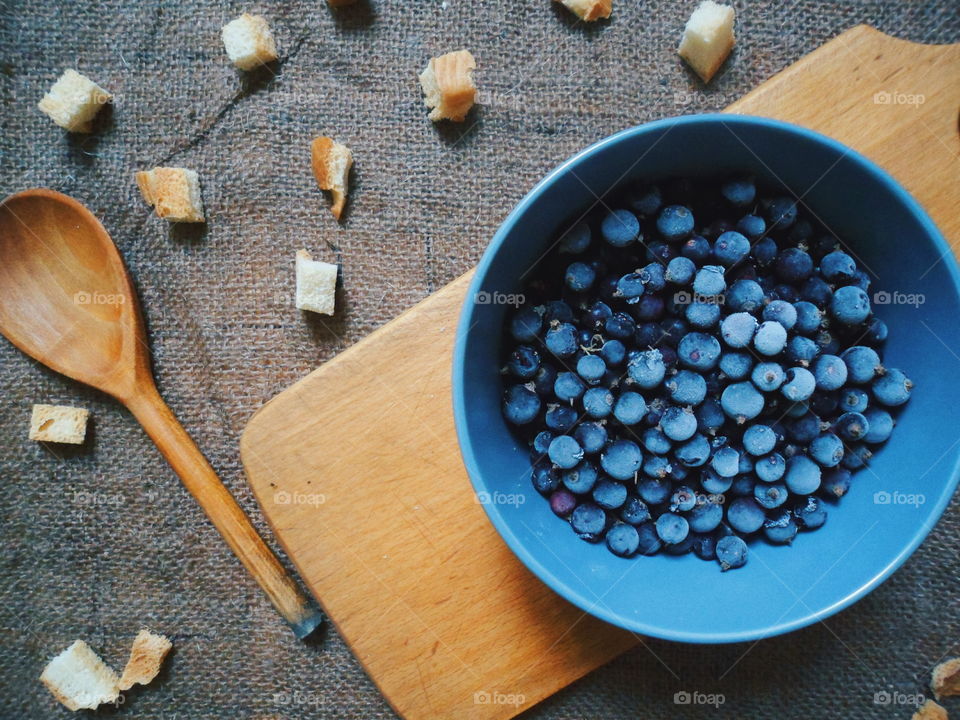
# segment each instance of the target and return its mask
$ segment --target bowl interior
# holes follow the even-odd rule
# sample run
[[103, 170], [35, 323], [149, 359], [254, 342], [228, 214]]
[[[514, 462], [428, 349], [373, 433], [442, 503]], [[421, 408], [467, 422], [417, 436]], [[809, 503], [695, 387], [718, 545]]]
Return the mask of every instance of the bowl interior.
[[[628, 130], [598, 143], [556, 169], [519, 204], [497, 233], [482, 260], [461, 318], [454, 371], [455, 412], [463, 457], [476, 491], [486, 493], [486, 511], [507, 543], [535, 574], [571, 602], [607, 621], [644, 634], [691, 642], [739, 641], [775, 634], [806, 625], [841, 609], [876, 586], [907, 558], [935, 523], [956, 486], [960, 445], [951, 429], [960, 413], [960, 385], [949, 377], [960, 365], [960, 301], [956, 263], [937, 229], [910, 196], [878, 168], [841, 145], [809, 131], [766, 119], [716, 115], [671, 119]], [[827, 525], [814, 533], [801, 533], [790, 548], [753, 542], [746, 567], [722, 574], [717, 563], [663, 555], [622, 559], [577, 538], [565, 521], [556, 517], [530, 484], [529, 450], [515, 439], [501, 415], [501, 333], [511, 294], [521, 293], [531, 268], [561, 233], [601, 199], [614, 194], [627, 183], [673, 176], [710, 176], [747, 169], [764, 182], [784, 186], [848, 246], [871, 277], [875, 311], [890, 327], [883, 362], [904, 370], [917, 383], [911, 401], [901, 414], [893, 436], [867, 468], [855, 473], [852, 491], [837, 504], [829, 506]], [[882, 305], [874, 293], [889, 292], [891, 302]]]

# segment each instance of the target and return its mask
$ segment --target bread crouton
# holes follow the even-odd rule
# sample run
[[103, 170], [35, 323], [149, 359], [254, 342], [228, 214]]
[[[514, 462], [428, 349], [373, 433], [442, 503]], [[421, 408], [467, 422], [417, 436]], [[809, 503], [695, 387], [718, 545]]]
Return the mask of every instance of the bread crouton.
[[934, 693], [937, 699], [946, 696], [951, 696], [960, 695], [960, 658], [951, 658], [937, 665], [932, 671], [931, 682], [930, 686]]
[[104, 703], [115, 703], [119, 697], [119, 680], [115, 672], [104, 663], [83, 640], [77, 640], [69, 647], [51, 660], [43, 670], [40, 679], [57, 700], [71, 710], [86, 709], [94, 709]]
[[135, 684], [145, 685], [150, 683], [159, 672], [164, 659], [172, 646], [171, 641], [165, 636], [153, 633], [146, 629], [141, 629], [133, 642], [130, 655], [119, 681], [119, 689], [124, 691], [129, 689]]
[[296, 254], [296, 305], [298, 309], [329, 315], [333, 315], [335, 311], [335, 300], [336, 284], [338, 269], [338, 265], [313, 260], [311, 255], [305, 249], [301, 249]]
[[331, 210], [335, 218], [339, 221], [344, 209], [348, 193], [349, 174], [353, 163], [352, 153], [347, 146], [337, 143], [331, 138], [322, 136], [314, 139], [311, 145], [312, 169], [319, 187], [323, 190], [330, 191], [333, 199]]
[[102, 107], [113, 98], [110, 94], [87, 77], [72, 69], [67, 69], [38, 104], [38, 108], [52, 119], [57, 125], [71, 132], [86, 133], [91, 132], [93, 119]]
[[711, 0], [704, 0], [696, 9], [687, 22], [678, 51], [679, 55], [686, 61], [705, 83], [709, 83], [732, 49], [735, 43], [734, 30], [735, 11], [732, 7], [719, 4]]
[[940, 705], [934, 701], [928, 699], [922, 704], [912, 716], [912, 720], [948, 720], [948, 715], [946, 710]]
[[67, 406], [57, 406], [42, 404], [35, 404], [32, 409], [32, 413], [29, 431], [29, 439], [34, 441], [62, 443], [79, 445], [84, 443], [89, 413], [86, 409]]
[[221, 30], [221, 35], [228, 57], [237, 68], [247, 71], [277, 59], [278, 55], [274, 38], [267, 22], [263, 17], [245, 13], [239, 17], [223, 26]]
[[612, 12], [612, 0], [556, 0], [583, 20], [588, 22], [603, 18], [609, 18]]
[[419, 77], [420, 82], [425, 98], [425, 105], [432, 110], [429, 115], [430, 120], [435, 121], [446, 119], [458, 122], [463, 121], [475, 102], [476, 90], [471, 73], [476, 67], [476, 63], [471, 53], [466, 50], [460, 50], [431, 59]]
[[145, 201], [154, 208], [158, 217], [174, 222], [204, 222], [204, 216], [198, 176], [195, 171], [179, 168], [158, 167], [151, 170], [136, 172], [136, 181]]

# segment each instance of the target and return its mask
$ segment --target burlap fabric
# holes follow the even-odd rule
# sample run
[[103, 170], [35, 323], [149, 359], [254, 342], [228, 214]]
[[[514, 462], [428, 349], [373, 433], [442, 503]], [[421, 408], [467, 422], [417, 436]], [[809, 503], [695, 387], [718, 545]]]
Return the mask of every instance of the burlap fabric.
[[[613, 21], [586, 28], [547, 0], [419, 1], [376, 0], [331, 14], [321, 0], [284, 2], [8, 0], [0, 4], [0, 89], [3, 99], [0, 182], [3, 193], [45, 185], [78, 197], [100, 217], [120, 247], [138, 285], [149, 323], [156, 374], [163, 394], [268, 540], [273, 541], [243, 478], [238, 456], [238, 435], [253, 412], [272, 395], [475, 264], [499, 221], [545, 171], [587, 144], [626, 126], [672, 114], [719, 109], [842, 30], [864, 21], [905, 39], [934, 43], [960, 41], [960, 14], [955, 0], [860, 2], [737, 2], [739, 43], [732, 61], [708, 91], [702, 91], [673, 53], [691, 2], [617, 0]], [[393, 713], [334, 630], [312, 644], [297, 643], [131, 417], [111, 400], [37, 366], [2, 340], [0, 347], [0, 718], [66, 717], [36, 679], [47, 658], [81, 636], [115, 666], [123, 665], [130, 640], [142, 623], [172, 636], [176, 649], [156, 684], [129, 695], [120, 715], [142, 718], [386, 718]], [[945, 652], [960, 652], [959, 512], [955, 503], [922, 548], [890, 581], [851, 610], [806, 630], [755, 645], [696, 647], [649, 641], [533, 710], [530, 718], [705, 717], [712, 707], [674, 703], [677, 690], [724, 694], [720, 715], [741, 718], [910, 717], [904, 697], [923, 690], [928, 670]], [[428, 57], [462, 46], [474, 51], [483, 105], [464, 126], [436, 128], [426, 118], [416, 77]], [[116, 94], [116, 105], [90, 138], [69, 137], [36, 110], [34, 105], [65, 67], [76, 67]], [[196, 168], [202, 179], [208, 225], [171, 227], [152, 216], [138, 196], [132, 172], [158, 163]], [[330, 134], [354, 148], [356, 171], [345, 225], [335, 225], [309, 171], [308, 143], [318, 133]], [[292, 306], [293, 254], [300, 246], [341, 265], [345, 290], [335, 319], [306, 318]], [[280, 62], [243, 80], [224, 58], [220, 26], [246, 9], [269, 16], [281, 49]], [[94, 416], [92, 440], [79, 450], [40, 446], [25, 437], [32, 402], [85, 405]], [[876, 704], [875, 693], [890, 692], [895, 704]]]

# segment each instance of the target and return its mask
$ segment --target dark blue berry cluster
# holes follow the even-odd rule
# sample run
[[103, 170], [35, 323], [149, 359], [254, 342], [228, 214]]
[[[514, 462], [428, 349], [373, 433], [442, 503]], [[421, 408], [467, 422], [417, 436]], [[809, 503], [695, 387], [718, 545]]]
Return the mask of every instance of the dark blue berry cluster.
[[746, 563], [748, 539], [761, 536], [774, 543], [791, 543], [798, 531], [820, 528], [827, 518], [824, 500], [835, 501], [849, 490], [852, 475], [893, 432], [892, 410], [908, 401], [912, 384], [902, 371], [882, 366], [880, 353], [888, 328], [871, 310], [868, 276], [835, 238], [807, 216], [793, 198], [779, 194], [763, 197], [751, 177], [737, 177], [718, 182], [679, 180], [629, 190], [611, 210], [568, 229], [526, 287], [526, 303], [509, 317], [503, 413], [532, 451], [532, 484], [583, 540], [605, 543], [618, 556], [694, 553], [730, 569]]

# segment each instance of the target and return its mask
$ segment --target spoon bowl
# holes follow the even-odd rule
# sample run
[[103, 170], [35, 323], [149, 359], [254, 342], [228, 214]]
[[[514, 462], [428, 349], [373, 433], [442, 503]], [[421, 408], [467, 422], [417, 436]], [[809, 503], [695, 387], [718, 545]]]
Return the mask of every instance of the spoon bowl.
[[0, 207], [0, 329], [19, 349], [62, 374], [102, 390], [122, 400], [128, 399], [137, 387], [137, 380], [150, 377], [147, 348], [135, 293], [119, 252], [101, 223], [86, 208], [70, 197], [50, 190], [39, 189], [19, 193], [6, 199]]

